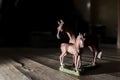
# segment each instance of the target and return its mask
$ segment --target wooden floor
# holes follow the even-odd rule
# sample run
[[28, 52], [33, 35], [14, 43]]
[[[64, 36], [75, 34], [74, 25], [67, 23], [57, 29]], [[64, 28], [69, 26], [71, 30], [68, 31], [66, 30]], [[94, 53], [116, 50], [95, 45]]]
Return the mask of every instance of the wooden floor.
[[[0, 48], [1, 57], [0, 58], [0, 80], [120, 80], [120, 57], [119, 50], [107, 48], [104, 48], [103, 52], [104, 52], [102, 59], [103, 60], [97, 60], [98, 67], [93, 69], [89, 69], [86, 71], [82, 73], [80, 73], [80, 77], [75, 77], [77, 76], [67, 74], [59, 71], [59, 58], [60, 52], [59, 48]], [[90, 63], [92, 60], [92, 56], [88, 50], [86, 49], [83, 55], [83, 64]], [[67, 55], [65, 59], [65, 64], [71, 65], [72, 63], [72, 59], [71, 55]]]
[[[0, 52], [4, 54], [1, 55], [0, 62], [0, 80], [79, 80], [78, 78], [64, 73], [59, 71], [58, 68], [59, 70], [59, 61], [46, 59], [47, 58], [41, 57], [44, 55], [44, 51], [46, 54], [46, 51], [42, 50], [44, 49], [38, 50], [40, 49], [35, 50], [19, 48], [9, 48], [5, 49], [1, 49], [1, 51]], [[51, 65], [56, 67], [55, 69], [40, 63], [40, 61], [43, 62], [50, 64], [51, 64]], [[35, 51], [35, 54], [32, 52]], [[49, 49], [46, 50], [48, 50], [47, 53], [49, 50]], [[36, 52], [37, 51], [39, 52]]]

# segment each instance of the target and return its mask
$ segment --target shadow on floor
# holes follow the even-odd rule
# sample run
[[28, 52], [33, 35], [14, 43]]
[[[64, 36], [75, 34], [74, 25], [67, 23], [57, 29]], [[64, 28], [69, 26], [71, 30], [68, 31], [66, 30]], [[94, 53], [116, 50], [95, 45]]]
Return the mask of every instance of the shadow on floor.
[[[120, 72], [120, 61], [113, 61], [106, 63], [102, 63], [98, 64], [94, 67], [85, 68], [81, 73], [81, 75], [93, 75], [106, 73], [110, 74], [108, 73]], [[119, 77], [120, 77], [120, 76], [119, 75]]]

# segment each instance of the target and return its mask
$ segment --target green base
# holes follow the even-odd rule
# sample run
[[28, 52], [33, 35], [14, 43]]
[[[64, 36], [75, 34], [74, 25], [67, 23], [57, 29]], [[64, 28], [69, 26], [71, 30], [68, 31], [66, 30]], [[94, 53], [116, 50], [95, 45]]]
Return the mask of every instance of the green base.
[[97, 65], [90, 63], [92, 64], [86, 64], [82, 66], [84, 67], [93, 67]]
[[74, 72], [76, 71], [71, 70], [61, 67], [60, 66], [59, 70], [66, 73], [78, 76], [80, 76], [79, 72]]

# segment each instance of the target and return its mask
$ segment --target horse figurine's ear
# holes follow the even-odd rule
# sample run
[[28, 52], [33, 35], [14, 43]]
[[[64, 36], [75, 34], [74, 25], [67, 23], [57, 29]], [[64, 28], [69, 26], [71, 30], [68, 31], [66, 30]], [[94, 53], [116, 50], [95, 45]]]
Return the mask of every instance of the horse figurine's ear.
[[64, 23], [62, 19], [61, 19], [57, 22], [59, 25], [63, 25]]
[[60, 25], [60, 24], [59, 20], [57, 23]]
[[61, 24], [64, 24], [63, 20], [61, 18], [60, 20]]
[[86, 36], [86, 33], [84, 33], [83, 36]]
[[79, 31], [79, 35], [82, 36], [84, 36], [80, 33]]
[[86, 33], [83, 34], [83, 39], [85, 40]]
[[79, 34], [80, 35], [81, 35], [80, 31]]

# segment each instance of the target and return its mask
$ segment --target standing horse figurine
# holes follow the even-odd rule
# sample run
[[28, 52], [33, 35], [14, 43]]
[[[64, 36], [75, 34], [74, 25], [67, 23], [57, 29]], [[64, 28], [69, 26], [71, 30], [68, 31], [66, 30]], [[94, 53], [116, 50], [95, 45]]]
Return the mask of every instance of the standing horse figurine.
[[[60, 50], [61, 48], [61, 55], [59, 56], [60, 60], [60, 70], [63, 71], [64, 71], [64, 66], [63, 61], [64, 63], [64, 58], [68, 53], [72, 54], [74, 63], [75, 65], [75, 72], [74, 72], [71, 74], [79, 75], [79, 73], [78, 69], [81, 65], [80, 56], [80, 48], [83, 48], [84, 47], [84, 43], [83, 40], [84, 42], [83, 37], [79, 32], [79, 34], [76, 39], [75, 43], [61, 43]], [[69, 70], [68, 74], [70, 72]]]

